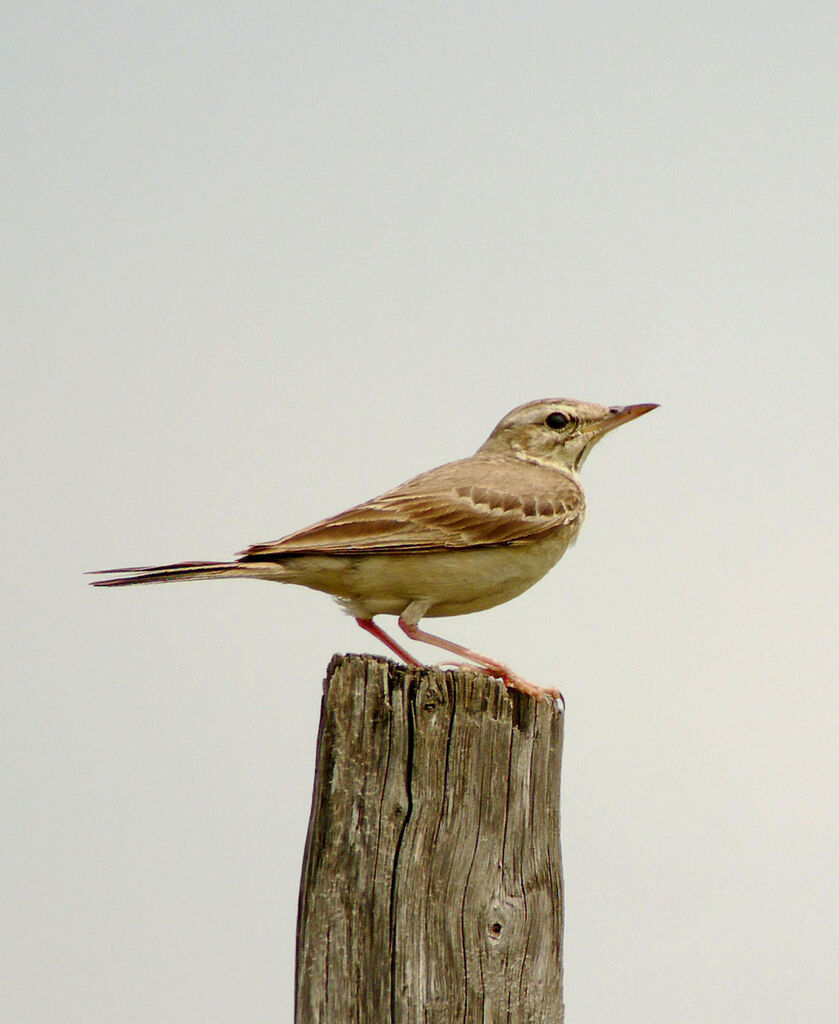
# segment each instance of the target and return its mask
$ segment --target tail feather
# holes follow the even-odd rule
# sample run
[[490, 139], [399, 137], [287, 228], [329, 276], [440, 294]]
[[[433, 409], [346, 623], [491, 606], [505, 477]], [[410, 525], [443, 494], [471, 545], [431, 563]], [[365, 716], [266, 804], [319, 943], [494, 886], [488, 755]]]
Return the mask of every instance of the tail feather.
[[260, 566], [256, 564], [246, 565], [235, 562], [185, 562], [156, 566], [133, 567], [94, 571], [88, 574], [113, 576], [114, 578], [91, 581], [91, 586], [102, 587], [111, 587], [158, 583], [182, 580], [201, 580], [228, 577], [252, 577], [260, 575]]
[[175, 563], [158, 565], [126, 567], [87, 571], [85, 575], [108, 575], [142, 573], [186, 569], [200, 569], [226, 565], [231, 565], [236, 563], [225, 563], [202, 561], [183, 561]]

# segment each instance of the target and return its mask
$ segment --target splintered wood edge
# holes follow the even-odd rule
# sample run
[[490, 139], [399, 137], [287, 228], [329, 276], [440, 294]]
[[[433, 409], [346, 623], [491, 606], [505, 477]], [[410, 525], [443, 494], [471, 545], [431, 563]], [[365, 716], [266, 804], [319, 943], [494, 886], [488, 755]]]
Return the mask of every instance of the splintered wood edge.
[[470, 668], [446, 668], [434, 665], [411, 666], [380, 655], [345, 653], [335, 652], [328, 664], [322, 686], [324, 697], [328, 694], [331, 684], [341, 669], [358, 672], [360, 676], [365, 676], [369, 668], [377, 666], [385, 667], [388, 695], [395, 689], [403, 690], [407, 699], [419, 680], [437, 681], [444, 686], [447, 680], [464, 684], [476, 695], [483, 690], [486, 700], [486, 710], [508, 708], [516, 725], [528, 719], [534, 710], [543, 713], [547, 712], [551, 718], [564, 719], [564, 704], [559, 700], [549, 697], [536, 698], [508, 686], [500, 679], [485, 672]]

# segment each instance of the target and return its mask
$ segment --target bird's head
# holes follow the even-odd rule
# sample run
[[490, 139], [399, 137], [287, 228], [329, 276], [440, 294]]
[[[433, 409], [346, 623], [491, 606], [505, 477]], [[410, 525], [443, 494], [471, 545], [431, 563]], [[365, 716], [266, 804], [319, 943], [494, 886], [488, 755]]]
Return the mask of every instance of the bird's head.
[[577, 472], [593, 446], [609, 431], [658, 407], [654, 404], [609, 407], [568, 399], [547, 399], [524, 404], [511, 411], [498, 424], [479, 451], [489, 454], [511, 455], [528, 461], [551, 465]]

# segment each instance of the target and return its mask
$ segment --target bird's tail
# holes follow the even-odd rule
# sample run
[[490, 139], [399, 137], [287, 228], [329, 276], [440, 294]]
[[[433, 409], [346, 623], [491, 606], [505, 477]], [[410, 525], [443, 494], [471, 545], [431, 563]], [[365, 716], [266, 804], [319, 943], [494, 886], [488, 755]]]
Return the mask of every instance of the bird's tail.
[[159, 583], [183, 580], [200, 580], [241, 577], [262, 578], [269, 574], [276, 576], [277, 566], [269, 567], [259, 563], [244, 564], [236, 561], [228, 562], [198, 562], [192, 561], [155, 566], [133, 567], [94, 571], [89, 575], [105, 575], [113, 578], [92, 581], [92, 586], [109, 587]]

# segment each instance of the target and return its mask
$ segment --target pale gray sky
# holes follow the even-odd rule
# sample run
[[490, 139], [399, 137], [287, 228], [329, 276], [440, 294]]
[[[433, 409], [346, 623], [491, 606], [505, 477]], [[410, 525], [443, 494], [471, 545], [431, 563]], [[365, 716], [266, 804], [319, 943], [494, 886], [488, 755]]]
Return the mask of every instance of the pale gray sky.
[[837, 7], [812, 3], [239, 3], [36, 3], [3, 5], [3, 219], [4, 647], [2, 772], [4, 979], [0, 1018], [25, 1024], [67, 1022], [246, 1024], [290, 1019], [297, 885], [310, 797], [321, 678], [332, 651], [379, 649], [321, 594], [242, 581], [105, 592], [85, 588], [82, 569], [231, 554], [375, 494], [420, 470], [473, 451], [509, 407], [557, 394], [611, 404], [657, 401], [663, 408], [607, 438], [584, 467], [590, 514], [577, 546], [542, 583], [511, 605], [435, 625], [452, 637], [502, 657], [531, 679], [560, 684], [568, 701], [563, 787], [568, 1021], [580, 1024], [826, 1022], [837, 1008], [837, 415]]

